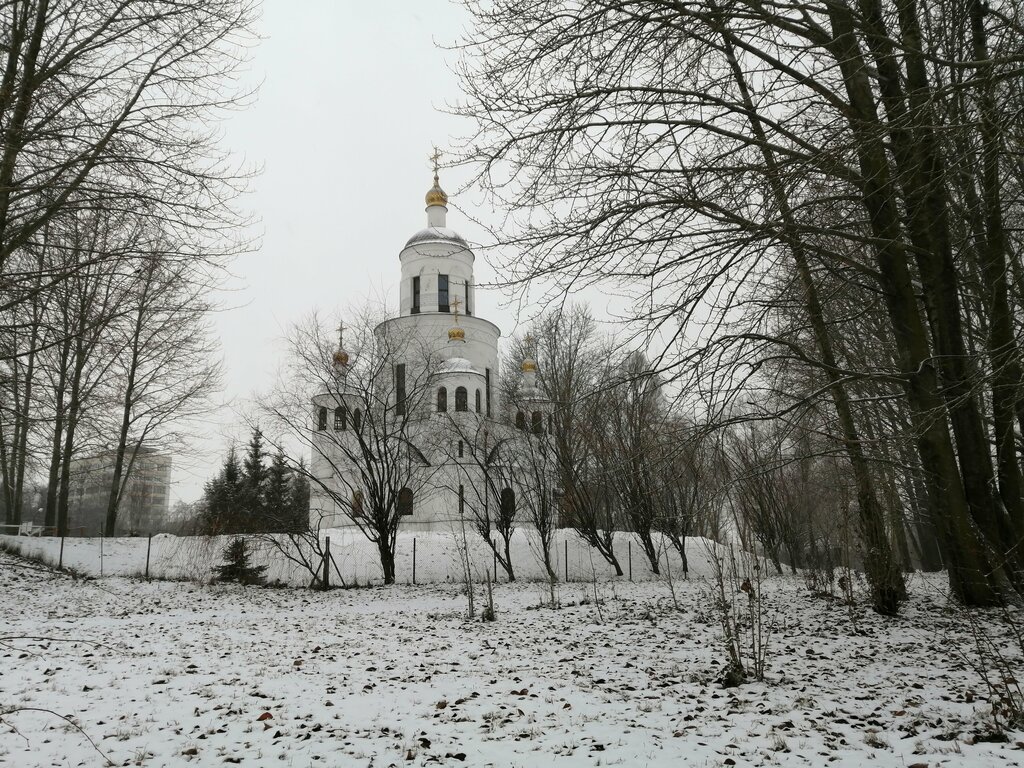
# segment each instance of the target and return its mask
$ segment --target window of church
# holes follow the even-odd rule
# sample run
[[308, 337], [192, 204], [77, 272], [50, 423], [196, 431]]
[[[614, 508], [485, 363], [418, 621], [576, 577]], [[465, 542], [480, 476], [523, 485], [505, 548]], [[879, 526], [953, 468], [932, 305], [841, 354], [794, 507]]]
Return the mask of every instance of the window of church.
[[398, 497], [398, 514], [401, 516], [411, 516], [413, 513], [414, 497], [413, 491], [407, 487], [403, 487], [399, 492]]
[[468, 392], [466, 388], [461, 386], [456, 388], [455, 397], [455, 410], [458, 412], [464, 412], [468, 411]]
[[362, 515], [364, 506], [363, 501], [364, 496], [362, 490], [354, 490], [352, 498], [352, 510], [354, 515]]
[[464, 443], [461, 439], [458, 443], [458, 458], [464, 458]]
[[485, 368], [485, 392], [486, 412], [486, 416], [490, 418], [492, 414], [491, 397], [491, 368]]
[[510, 520], [514, 517], [515, 511], [515, 493], [511, 488], [505, 487], [500, 494], [500, 513], [503, 520]]
[[396, 409], [396, 413], [400, 416], [405, 415], [406, 407], [406, 369], [405, 364], [396, 364], [395, 369]]
[[516, 413], [515, 421], [516, 427], [521, 430], [525, 430], [526, 428], [525, 415], [521, 410]]
[[317, 422], [317, 427], [318, 431], [324, 431], [327, 429], [328, 411], [326, 407], [321, 407], [318, 409]]
[[538, 435], [543, 433], [543, 414], [540, 412], [533, 412], [532, 417], [532, 429], [533, 433]]
[[448, 411], [448, 400], [446, 387], [440, 387], [437, 392], [437, 412], [444, 413]]
[[478, 414], [481, 412], [482, 398], [480, 389], [476, 389], [475, 394], [475, 410]]
[[347, 414], [345, 406], [337, 406], [334, 411], [334, 431], [344, 431], [347, 427]]
[[420, 277], [415, 275], [412, 279], [412, 301], [411, 314], [416, 314], [420, 313]]
[[438, 311], [443, 312], [450, 312], [449, 299], [449, 276], [446, 274], [438, 274]]
[[458, 512], [460, 517], [464, 516], [465, 502], [465, 495], [464, 486], [460, 483], [458, 490]]
[[353, 411], [353, 427], [357, 432], [362, 430], [362, 411], [358, 408]]

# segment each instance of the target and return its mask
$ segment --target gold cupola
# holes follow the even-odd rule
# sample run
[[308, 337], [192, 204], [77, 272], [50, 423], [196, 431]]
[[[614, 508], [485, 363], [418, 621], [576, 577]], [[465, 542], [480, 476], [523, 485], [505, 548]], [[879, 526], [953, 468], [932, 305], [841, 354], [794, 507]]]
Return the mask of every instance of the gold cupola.
[[451, 304], [454, 322], [454, 324], [448, 331], [448, 337], [449, 343], [456, 342], [465, 343], [465, 330], [459, 326], [459, 307], [462, 303], [457, 296], [452, 299]]
[[349, 354], [344, 348], [343, 338], [344, 330], [344, 324], [341, 322], [338, 329], [339, 337], [338, 345], [332, 355], [332, 359], [335, 369], [339, 372], [344, 372], [349, 364], [350, 358]]
[[524, 340], [524, 350], [525, 354], [521, 364], [521, 371], [524, 373], [537, 373], [537, 364], [535, 360], [532, 356], [535, 344], [535, 340], [531, 334], [527, 334]]
[[425, 200], [427, 207], [436, 206], [447, 206], [448, 200], [448, 196], [439, 185], [439, 161], [441, 154], [440, 150], [435, 145], [433, 154], [430, 158], [433, 164], [433, 185], [430, 190], [426, 193]]
[[426, 193], [425, 200], [427, 206], [447, 206], [448, 201], [448, 197], [439, 184], [439, 177], [435, 172], [434, 179], [434, 183], [431, 189]]

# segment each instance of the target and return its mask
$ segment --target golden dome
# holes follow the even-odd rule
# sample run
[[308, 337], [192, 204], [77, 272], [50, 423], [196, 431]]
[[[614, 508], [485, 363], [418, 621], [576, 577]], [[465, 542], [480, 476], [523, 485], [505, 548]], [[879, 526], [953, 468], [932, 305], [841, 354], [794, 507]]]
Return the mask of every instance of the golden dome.
[[456, 341], [465, 342], [465, 331], [461, 327], [455, 326], [448, 330], [448, 335], [449, 341]]
[[333, 353], [333, 361], [336, 366], [345, 366], [349, 364], [349, 354], [340, 348]]
[[525, 358], [521, 364], [521, 368], [522, 372], [536, 372], [537, 368], [536, 362], [530, 358]]
[[425, 200], [427, 206], [432, 206], [437, 205], [446, 206], [448, 201], [448, 197], [444, 191], [440, 188], [438, 176], [434, 174], [434, 186], [426, 193]]

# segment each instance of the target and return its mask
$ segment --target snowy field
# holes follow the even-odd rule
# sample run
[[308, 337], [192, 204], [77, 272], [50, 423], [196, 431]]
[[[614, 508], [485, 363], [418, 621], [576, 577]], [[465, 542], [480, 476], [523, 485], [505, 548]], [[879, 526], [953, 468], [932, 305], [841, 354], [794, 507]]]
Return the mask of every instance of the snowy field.
[[[1007, 743], [980, 742], [990, 713], [981, 681], [960, 654], [971, 647], [969, 630], [955, 612], [945, 612], [941, 578], [914, 578], [912, 601], [896, 621], [809, 594], [801, 579], [768, 580], [763, 589], [778, 627], [771, 646], [768, 681], [724, 690], [717, 682], [723, 666], [719, 625], [709, 606], [710, 585], [699, 578], [675, 585], [681, 610], [675, 610], [666, 582], [599, 582], [600, 611], [594, 601], [594, 585], [582, 583], [558, 587], [559, 609], [540, 607], [547, 589], [536, 583], [500, 584], [495, 591], [497, 622], [467, 621], [465, 599], [456, 585], [375, 587], [326, 593], [109, 578], [81, 581], [0, 555], [0, 708], [36, 708], [6, 716], [0, 728], [0, 764], [15, 766], [104, 766], [99, 750], [116, 766], [383, 766], [421, 765], [518, 766], [1004, 766], [1024, 764], [1024, 733], [1011, 733]], [[65, 715], [82, 731], [53, 715]]]

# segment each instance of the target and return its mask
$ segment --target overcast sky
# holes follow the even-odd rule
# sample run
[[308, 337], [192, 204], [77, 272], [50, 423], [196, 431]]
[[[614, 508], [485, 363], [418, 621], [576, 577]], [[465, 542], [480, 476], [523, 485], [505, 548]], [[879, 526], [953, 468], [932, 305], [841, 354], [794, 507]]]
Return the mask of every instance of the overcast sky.
[[[253, 105], [233, 115], [225, 125], [225, 145], [248, 162], [262, 167], [243, 203], [260, 221], [255, 231], [263, 237], [259, 251], [239, 259], [233, 267], [238, 278], [224, 302], [231, 308], [216, 317], [226, 367], [225, 405], [191, 457], [177, 457], [172, 499], [194, 500], [216, 467], [236, 420], [233, 409], [270, 384], [282, 357], [280, 340], [286, 328], [314, 309], [330, 315], [384, 296], [396, 307], [400, 249], [410, 235], [427, 224], [423, 196], [432, 183], [429, 156], [435, 143], [443, 149], [472, 127], [442, 112], [445, 104], [459, 99], [458, 80], [451, 70], [456, 55], [437, 46], [455, 41], [468, 18], [462, 9], [447, 0], [408, 2], [356, 2], [352, 0], [264, 0], [260, 30], [263, 40], [253, 49], [247, 77], [261, 86]], [[478, 195], [454, 196], [447, 223], [473, 242], [483, 236], [457, 208], [490, 221]], [[514, 316], [500, 307], [502, 296], [480, 291], [477, 313], [498, 323], [506, 334], [513, 330]], [[462, 174], [442, 171], [441, 183], [450, 194], [466, 179]], [[478, 252], [476, 282], [488, 282], [494, 275]]]

